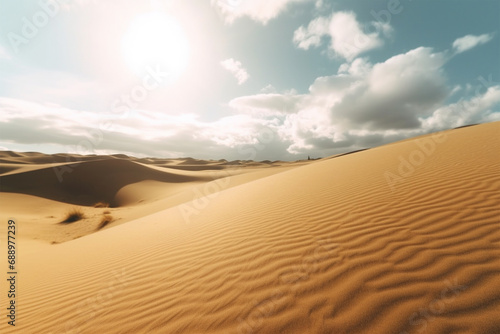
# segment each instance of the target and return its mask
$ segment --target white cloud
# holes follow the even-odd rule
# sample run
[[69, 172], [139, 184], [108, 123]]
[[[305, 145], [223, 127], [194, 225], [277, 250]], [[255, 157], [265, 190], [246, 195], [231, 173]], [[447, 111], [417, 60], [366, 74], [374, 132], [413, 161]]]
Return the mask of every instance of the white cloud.
[[326, 37], [330, 38], [329, 50], [341, 57], [350, 61], [359, 55], [375, 48], [381, 47], [384, 43], [382, 36], [389, 36], [392, 32], [392, 27], [388, 24], [377, 22], [371, 22], [364, 30], [361, 24], [357, 20], [356, 15], [352, 12], [334, 12], [328, 17], [319, 17], [310, 22], [307, 27], [302, 26], [295, 31], [293, 40], [297, 47], [306, 50], [312, 47], [318, 47], [322, 45]]
[[316, 0], [315, 4], [315, 8], [318, 9], [322, 9], [326, 7], [325, 1], [323, 0]]
[[249, 74], [245, 68], [244, 69], [241, 62], [237, 61], [232, 58], [225, 60], [220, 63], [222, 66], [224, 68], [233, 74], [237, 80], [239, 85], [241, 85], [246, 82], [249, 78]]
[[324, 156], [346, 151], [375, 146], [401, 139], [461, 125], [496, 120], [500, 119], [500, 86], [491, 87], [486, 93], [454, 104], [446, 105], [445, 102], [456, 90], [448, 84], [443, 66], [450, 58], [446, 52], [435, 52], [430, 48], [420, 47], [406, 53], [397, 55], [377, 64], [370, 64], [367, 59], [358, 58], [339, 67], [338, 74], [319, 78], [310, 86], [308, 94], [262, 94], [236, 98], [228, 104], [239, 112], [250, 112], [255, 117], [273, 121], [274, 126], [282, 141], [289, 144], [287, 150], [293, 154], [312, 154]]
[[[286, 157], [286, 146], [276, 139], [266, 141], [265, 152], [259, 141], [260, 134], [267, 133], [269, 137], [271, 121], [255, 118], [249, 115], [236, 115], [224, 117], [212, 122], [202, 122], [198, 115], [190, 114], [170, 115], [160, 112], [141, 110], [131, 110], [124, 114], [117, 114], [112, 112], [102, 113], [51, 106], [15, 99], [0, 97], [0, 131], [2, 135], [1, 144], [8, 147], [9, 144], [22, 145], [56, 145], [61, 152], [69, 152], [83, 154], [93, 154], [107, 151], [117, 153], [125, 153], [140, 156], [170, 157], [193, 156], [208, 159], [216, 157], [230, 159], [269, 159], [280, 155], [280, 159]], [[255, 148], [242, 150], [246, 147]]]
[[500, 103], [500, 86], [494, 86], [487, 89], [487, 90], [484, 94], [475, 96], [469, 99], [461, 99], [457, 102], [446, 106], [441, 107], [434, 111], [431, 117], [426, 119], [422, 119], [423, 127], [431, 129], [442, 129], [484, 122], [499, 121], [500, 119], [500, 114], [498, 106]]
[[276, 93], [277, 91], [275, 87], [273, 85], [269, 84], [268, 85], [263, 88], [262, 88], [260, 92], [266, 94], [272, 93]]
[[309, 23], [307, 27], [302, 26], [295, 31], [293, 39], [294, 43], [300, 48], [306, 50], [312, 47], [319, 47], [322, 43], [322, 39], [324, 36], [329, 34], [329, 29], [330, 19], [325, 17], [318, 17]]
[[[443, 67], [452, 56], [450, 51], [436, 52], [432, 48], [420, 47], [374, 64], [366, 58], [355, 58], [341, 65], [336, 74], [317, 78], [305, 93], [277, 91], [273, 86], [266, 86], [259, 94], [235, 98], [227, 104], [236, 114], [207, 122], [192, 114], [178, 114], [132, 109], [123, 115], [112, 111], [94, 112], [0, 97], [0, 132], [3, 139], [0, 144], [5, 147], [11, 145], [59, 145], [63, 152], [89, 153], [104, 152], [123, 152], [129, 154], [170, 157], [189, 156], [204, 158], [249, 159], [296, 159], [309, 155], [318, 157], [374, 146], [438, 130], [474, 123], [500, 120], [500, 85], [484, 79], [480, 90], [464, 84], [463, 89], [468, 97], [453, 103], [447, 103], [447, 99], [455, 98], [459, 87], [449, 83]], [[54, 75], [51, 71], [51, 76], [62, 80], [60, 85], [47, 87], [46, 96], [60, 96], [59, 101], [49, 100], [66, 106], [76, 96], [74, 90], [88, 92], [91, 88], [73, 85], [74, 78]], [[102, 141], [93, 147], [95, 152], [78, 152], [78, 144], [85, 140], [100, 138], [95, 132], [109, 122], [112, 126], [102, 131]], [[241, 64], [232, 58], [221, 63], [241, 82], [248, 75]], [[19, 78], [36, 86], [48, 73], [36, 80], [32, 77]], [[33, 95], [29, 93], [31, 100], [47, 101]], [[18, 92], [26, 94], [29, 86]], [[61, 88], [71, 87], [70, 92]]]
[[493, 34], [483, 34], [478, 36], [472, 35], [467, 35], [463, 37], [456, 39], [453, 44], [453, 47], [456, 53], [461, 53], [471, 49], [479, 45], [485, 44], [486, 43], [492, 40], [493, 36]]
[[226, 23], [232, 23], [237, 19], [244, 17], [248, 17], [265, 25], [270, 21], [289, 8], [293, 3], [302, 3], [311, 2], [314, 0], [232, 0], [211, 0], [212, 5], [222, 16]]
[[[315, 79], [306, 95], [291, 91], [284, 93], [264, 93], [236, 98], [228, 104], [237, 113], [211, 122], [201, 121], [198, 115], [190, 114], [169, 115], [161, 112], [133, 109], [124, 114], [78, 110], [8, 98], [0, 98], [0, 129], [2, 146], [29, 147], [33, 145], [56, 145], [61, 151], [86, 154], [102, 152], [123, 153], [140, 156], [157, 156], [168, 157], [193, 156], [201, 158], [252, 159], [295, 159], [309, 155], [318, 157], [375, 146], [430, 132], [472, 123], [500, 120], [500, 85], [490, 86], [486, 92], [446, 105], [445, 100], [454, 92], [454, 87], [448, 85], [442, 68], [448, 58], [443, 54], [421, 47], [376, 64], [370, 63], [362, 57], [341, 66], [337, 74]], [[84, 142], [98, 142], [90, 146]]]

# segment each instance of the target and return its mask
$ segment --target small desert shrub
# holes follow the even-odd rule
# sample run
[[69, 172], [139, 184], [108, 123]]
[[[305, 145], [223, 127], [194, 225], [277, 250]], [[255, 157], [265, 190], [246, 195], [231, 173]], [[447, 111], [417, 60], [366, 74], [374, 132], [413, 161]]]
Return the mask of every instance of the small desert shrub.
[[83, 211], [79, 208], [73, 208], [66, 214], [66, 218], [61, 222], [64, 223], [72, 223], [80, 220], [84, 218], [85, 217]]
[[94, 208], [107, 208], [109, 207], [109, 203], [103, 202], [99, 202], [95, 204], [94, 203]]
[[104, 215], [102, 218], [100, 224], [99, 222], [98, 230], [102, 229], [114, 220], [112, 216], [110, 215]]

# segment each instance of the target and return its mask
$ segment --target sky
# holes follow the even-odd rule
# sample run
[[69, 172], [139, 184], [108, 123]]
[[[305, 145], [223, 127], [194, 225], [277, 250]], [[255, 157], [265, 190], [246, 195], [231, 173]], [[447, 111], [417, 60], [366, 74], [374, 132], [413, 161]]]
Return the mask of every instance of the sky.
[[295, 160], [321, 157], [378, 146], [411, 137], [465, 125], [500, 120], [500, 2], [495, 0], [156, 0], [0, 0], [0, 149], [24, 152], [95, 154], [126, 154], [138, 157], [221, 159], [236, 160]]

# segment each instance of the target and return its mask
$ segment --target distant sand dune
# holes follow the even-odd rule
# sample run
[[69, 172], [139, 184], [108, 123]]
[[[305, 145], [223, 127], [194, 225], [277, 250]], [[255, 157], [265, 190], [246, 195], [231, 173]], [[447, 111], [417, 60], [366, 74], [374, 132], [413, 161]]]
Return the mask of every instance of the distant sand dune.
[[3, 191], [28, 194], [68, 203], [82, 205], [91, 205], [102, 200], [116, 206], [115, 196], [119, 189], [127, 185], [145, 180], [152, 180], [171, 183], [192, 182], [199, 178], [192, 176], [187, 176], [158, 171], [127, 160], [106, 159], [95, 161], [85, 161], [68, 168], [67, 172], [60, 168], [60, 172], [55, 171], [52, 167], [20, 174], [6, 175], [1, 177]]
[[[236, 167], [218, 166], [212, 164], [225, 162], [206, 161], [206, 164], [176, 166], [184, 159], [147, 159], [147, 165], [138, 164], [139, 159], [131, 157], [127, 159], [100, 157], [100, 160], [112, 162], [96, 163], [95, 156], [79, 156], [70, 158], [80, 160], [79, 164], [69, 163], [30, 163], [29, 159], [22, 164], [0, 164], [0, 186], [5, 179], [0, 195], [2, 203], [7, 210], [0, 212], [0, 219], [9, 219], [15, 212], [15, 217], [21, 219], [25, 228], [23, 236], [28, 239], [48, 242], [52, 244], [65, 242], [94, 233], [98, 230], [104, 215], [109, 215], [113, 218], [106, 228], [122, 224], [141, 217], [200, 198], [211, 196], [216, 192], [264, 177], [285, 171], [303, 163], [296, 162], [273, 166], [265, 166], [274, 168], [260, 168], [261, 163], [249, 163]], [[76, 205], [84, 214], [84, 218], [71, 224], [59, 224], [65, 217], [67, 212], [73, 210]], [[111, 205], [111, 208], [93, 207], [100, 202]], [[49, 162], [52, 156], [39, 154], [36, 157], [42, 157]], [[85, 187], [75, 187], [75, 179], [80, 182], [76, 185], [84, 183]], [[203, 168], [213, 166], [218, 169]]]
[[[22, 285], [19, 300], [19, 330], [28, 333], [381, 333], [500, 333], [500, 122], [447, 131], [439, 136], [425, 136], [331, 159], [326, 159], [229, 187], [203, 201], [199, 198], [94, 234], [55, 246], [26, 243], [20, 250]], [[75, 173], [89, 184], [106, 188], [110, 197], [119, 185], [110, 170], [121, 170], [129, 184], [151, 178], [163, 182], [188, 182], [191, 176], [183, 178], [130, 162], [114, 160], [87, 163], [89, 168]], [[25, 173], [24, 179], [7, 179], [11, 188], [26, 178], [47, 177], [50, 188], [58, 185], [43, 171]], [[3, 322], [0, 326], [2, 333], [16, 333]], [[107, 168], [110, 174], [96, 175]]]

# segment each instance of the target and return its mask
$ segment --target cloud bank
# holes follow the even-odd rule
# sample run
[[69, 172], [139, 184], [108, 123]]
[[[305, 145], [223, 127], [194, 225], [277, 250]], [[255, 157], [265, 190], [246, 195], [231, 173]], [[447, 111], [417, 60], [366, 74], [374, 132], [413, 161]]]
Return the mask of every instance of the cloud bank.
[[468, 124], [500, 120], [500, 86], [485, 87], [486, 93], [462, 98], [456, 103], [446, 103], [459, 88], [450, 86], [443, 68], [450, 58], [448, 52], [435, 52], [432, 48], [420, 47], [392, 57], [383, 62], [372, 64], [365, 58], [356, 58], [352, 62], [343, 64], [335, 75], [317, 78], [310, 87], [308, 94], [261, 94], [236, 98], [228, 104], [240, 113], [248, 113], [264, 120], [272, 120], [276, 130], [282, 140], [290, 144], [286, 150], [292, 154], [306, 154], [310, 152], [326, 155], [380, 145], [405, 138]]
[[[469, 124], [500, 120], [500, 85], [471, 88], [449, 85], [444, 67], [451, 57], [449, 51], [438, 52], [428, 47], [419, 47], [404, 53], [398, 54], [382, 62], [372, 63], [366, 58], [359, 57], [341, 65], [335, 74], [316, 78], [305, 94], [292, 91], [281, 93], [269, 85], [259, 94], [238, 97], [228, 102], [227, 107], [233, 114], [211, 122], [202, 121], [199, 116], [192, 114], [167, 115], [160, 112], [130, 109], [125, 114], [90, 112], [8, 98], [0, 98], [0, 145], [6, 147], [17, 145], [44, 144], [60, 147], [62, 152], [72, 152], [87, 154], [119, 152], [139, 156], [177, 157], [189, 155], [204, 158], [291, 160], [310, 155], [315, 157], [324, 156], [375, 146], [427, 133]], [[453, 102], [449, 102], [458, 90], [473, 92]], [[241, 68], [236, 61], [230, 60], [225, 63], [237, 73]]]

